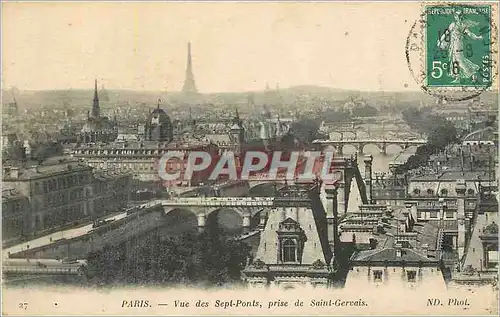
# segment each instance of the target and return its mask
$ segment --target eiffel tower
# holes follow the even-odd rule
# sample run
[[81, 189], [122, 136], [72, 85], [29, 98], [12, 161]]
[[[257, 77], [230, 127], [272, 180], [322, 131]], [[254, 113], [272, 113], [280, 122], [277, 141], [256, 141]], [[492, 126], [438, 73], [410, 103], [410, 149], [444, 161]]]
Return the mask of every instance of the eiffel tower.
[[191, 47], [191, 43], [189, 41], [188, 46], [188, 50], [187, 63], [185, 79], [184, 84], [182, 90], [183, 93], [188, 94], [197, 94], [197, 90], [192, 69]]

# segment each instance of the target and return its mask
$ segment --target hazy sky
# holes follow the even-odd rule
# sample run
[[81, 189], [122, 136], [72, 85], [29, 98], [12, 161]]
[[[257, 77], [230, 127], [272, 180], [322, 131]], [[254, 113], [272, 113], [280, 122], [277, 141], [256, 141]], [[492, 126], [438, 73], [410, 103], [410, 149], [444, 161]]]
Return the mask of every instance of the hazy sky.
[[405, 42], [412, 23], [419, 17], [420, 3], [145, 3], [3, 3], [2, 29], [3, 83], [5, 88], [37, 89], [92, 88], [95, 77], [108, 88], [179, 91], [182, 87], [186, 64], [187, 41], [192, 41], [193, 66], [197, 87], [202, 92], [262, 90], [268, 82], [273, 89], [278, 81], [281, 88], [296, 85], [319, 85], [338, 88], [368, 90], [418, 90], [408, 70], [405, 57]]

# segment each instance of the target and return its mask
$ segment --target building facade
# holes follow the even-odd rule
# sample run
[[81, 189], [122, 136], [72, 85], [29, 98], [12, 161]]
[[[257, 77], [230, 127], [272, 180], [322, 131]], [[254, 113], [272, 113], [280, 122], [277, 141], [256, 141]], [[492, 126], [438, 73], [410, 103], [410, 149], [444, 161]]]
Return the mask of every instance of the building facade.
[[81, 159], [91, 166], [97, 169], [111, 169], [131, 174], [134, 180], [145, 182], [150, 182], [157, 183], [161, 186], [165, 185], [159, 176], [158, 165], [162, 156], [168, 153], [177, 156], [169, 159], [165, 167], [165, 171], [172, 172], [180, 170], [181, 175], [170, 185], [193, 186], [203, 182], [208, 176], [202, 173], [193, 173], [192, 179], [184, 180], [184, 173], [186, 170], [189, 154], [193, 151], [203, 151], [215, 155], [219, 152], [218, 147], [214, 144], [192, 143], [184, 144], [177, 142], [168, 143], [153, 141], [140, 141], [136, 142], [113, 142], [108, 144], [92, 145], [80, 145], [72, 150], [72, 156], [76, 158]]
[[26, 226], [31, 213], [31, 208], [29, 200], [27, 196], [23, 195], [18, 190], [11, 188], [4, 187], [2, 190], [2, 223], [3, 227], [2, 232], [2, 238], [4, 242], [24, 235], [29, 230]]
[[47, 162], [42, 165], [36, 165], [28, 168], [20, 167], [5, 168], [4, 173], [3, 182], [19, 191], [23, 195], [29, 197], [31, 212], [27, 220], [25, 235], [31, 235], [59, 225], [68, 224], [83, 218], [92, 213], [92, 207], [89, 201], [92, 183], [92, 168], [79, 162], [72, 161], [68, 162], [62, 160], [54, 162]]
[[424, 252], [408, 248], [404, 248], [399, 244], [381, 249], [368, 250], [357, 252], [351, 257], [351, 264], [345, 285], [346, 289], [354, 290], [359, 289], [387, 287], [393, 289], [420, 289], [425, 288], [435, 291], [446, 291], [446, 285], [438, 260], [427, 257]]
[[93, 173], [92, 196], [93, 210], [94, 210], [93, 217], [101, 217], [107, 214], [119, 211], [126, 209], [130, 198], [131, 178], [130, 174], [114, 171], [94, 170]]
[[276, 207], [268, 210], [263, 231], [260, 234], [260, 242], [253, 261], [244, 269], [244, 278], [251, 288], [265, 287], [282, 289], [293, 288], [298, 286], [319, 287], [329, 287], [334, 273], [330, 264], [333, 256], [328, 243], [326, 224], [326, 215], [319, 198], [319, 191], [317, 187], [310, 190], [299, 189], [295, 186], [280, 192], [279, 197], [275, 197]]
[[[10, 213], [3, 213], [3, 229], [8, 230], [15, 230], [19, 237], [38, 235], [61, 226], [70, 226], [85, 220], [104, 215], [108, 213], [118, 211], [127, 205], [130, 188], [130, 175], [106, 174], [105, 178], [102, 173], [94, 174], [93, 168], [81, 162], [65, 158], [54, 158], [30, 167], [22, 166], [4, 167], [2, 180], [4, 185], [14, 189], [18, 198], [13, 200], [10, 198], [5, 201], [7, 210], [15, 211], [15, 217]], [[16, 225], [23, 219], [22, 229], [9, 229], [20, 227]], [[10, 233], [6, 236], [15, 237], [15, 233]], [[106, 205], [98, 202], [106, 200]], [[10, 203], [14, 204], [14, 209], [10, 208]], [[9, 225], [9, 221], [14, 223]]]

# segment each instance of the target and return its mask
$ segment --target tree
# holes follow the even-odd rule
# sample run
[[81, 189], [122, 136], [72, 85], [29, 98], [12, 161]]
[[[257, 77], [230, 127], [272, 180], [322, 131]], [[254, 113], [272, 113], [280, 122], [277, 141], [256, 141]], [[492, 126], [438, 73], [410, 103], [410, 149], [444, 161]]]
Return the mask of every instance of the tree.
[[428, 144], [431, 148], [433, 154], [438, 152], [444, 150], [446, 146], [452, 143], [457, 141], [457, 130], [453, 124], [447, 120], [440, 118], [434, 121], [435, 126], [431, 131], [428, 136]]
[[334, 122], [348, 122], [352, 121], [352, 116], [347, 112], [341, 111], [337, 111], [332, 109], [328, 109], [320, 115], [325, 121]]
[[410, 170], [426, 165], [432, 155], [436, 154], [442, 151], [450, 144], [458, 141], [457, 130], [453, 124], [444, 118], [437, 116], [428, 117], [434, 126], [430, 131], [428, 135], [427, 144], [418, 147], [415, 154], [409, 157], [405, 163], [405, 164], [398, 166], [395, 173], [403, 173]]
[[362, 105], [364, 106], [359, 106], [355, 107], [352, 111], [353, 115], [357, 117], [370, 117], [377, 116], [379, 111], [374, 107], [369, 105]]
[[220, 285], [232, 281], [239, 280], [242, 271], [250, 254], [250, 247], [244, 243], [230, 238], [223, 233], [210, 230], [200, 235], [188, 234], [177, 237], [163, 238], [156, 234], [139, 241], [130, 240], [115, 247], [106, 247], [100, 251], [92, 253], [88, 256], [87, 278], [91, 283], [104, 284], [154, 284], [177, 283], [206, 283], [212, 285]]
[[317, 120], [314, 120], [305, 118], [300, 120], [293, 123], [290, 128], [291, 134], [297, 138], [301, 141], [308, 144], [317, 139], [327, 139], [329, 137], [319, 132], [319, 124]]

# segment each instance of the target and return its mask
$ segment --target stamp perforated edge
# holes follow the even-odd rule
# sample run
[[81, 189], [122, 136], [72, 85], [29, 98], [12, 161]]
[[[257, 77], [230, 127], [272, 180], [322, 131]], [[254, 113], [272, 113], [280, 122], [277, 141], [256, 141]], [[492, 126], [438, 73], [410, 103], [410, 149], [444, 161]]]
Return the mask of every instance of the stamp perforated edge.
[[[495, 17], [498, 17], [498, 2], [482, 1], [473, 2], [443, 1], [423, 1], [420, 6], [420, 15], [410, 30], [409, 37], [411, 36], [412, 31], [418, 31], [420, 37], [419, 46], [420, 50], [419, 54], [420, 70], [415, 70], [409, 65], [410, 70], [414, 78], [424, 91], [429, 94], [439, 98], [443, 98], [450, 101], [458, 101], [472, 99], [487, 91], [498, 91], [499, 60], [498, 59], [498, 28], [494, 20]], [[491, 75], [491, 85], [487, 86], [451, 86], [431, 87], [427, 86], [426, 51], [426, 8], [430, 6], [479, 6], [490, 5], [490, 11], [489, 22], [491, 27], [490, 36], [490, 43]], [[407, 55], [408, 63], [411, 63], [407, 51]], [[407, 39], [407, 50], [409, 43]]]

